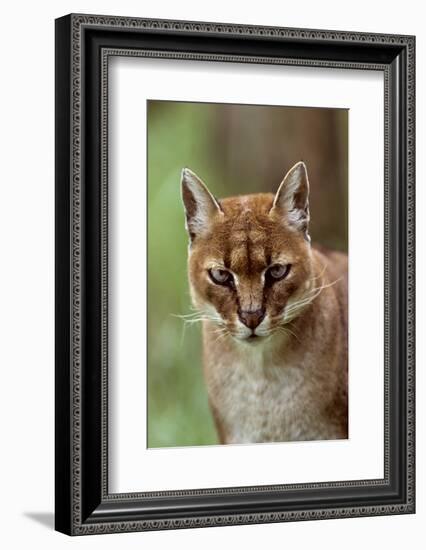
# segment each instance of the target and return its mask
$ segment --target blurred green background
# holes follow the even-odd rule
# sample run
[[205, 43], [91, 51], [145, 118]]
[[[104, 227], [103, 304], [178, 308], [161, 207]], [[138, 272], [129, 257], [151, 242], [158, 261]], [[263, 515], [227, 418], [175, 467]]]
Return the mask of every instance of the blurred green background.
[[299, 160], [306, 161], [311, 185], [310, 202], [312, 240], [339, 250], [347, 251], [348, 111], [341, 109], [287, 107], [192, 103], [149, 100], [147, 109], [148, 113], [148, 447], [161, 447], [218, 444], [209, 408], [203, 380], [201, 358], [201, 327], [196, 324], [184, 328], [183, 320], [175, 316], [191, 312], [186, 270], [188, 240], [184, 226], [184, 214], [180, 196], [180, 174], [183, 167], [188, 166], [201, 177], [216, 197], [269, 191], [275, 192], [288, 169]]

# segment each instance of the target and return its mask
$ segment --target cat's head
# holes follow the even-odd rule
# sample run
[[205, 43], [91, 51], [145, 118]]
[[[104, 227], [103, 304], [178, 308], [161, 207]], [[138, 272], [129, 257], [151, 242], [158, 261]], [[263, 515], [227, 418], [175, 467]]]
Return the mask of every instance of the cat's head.
[[191, 293], [193, 304], [203, 317], [217, 323], [238, 340], [250, 340], [280, 332], [280, 328], [297, 316], [311, 290], [312, 266], [310, 239], [308, 232], [309, 217], [308, 196], [310, 191], [305, 163], [299, 162], [287, 173], [276, 194], [255, 194], [217, 200], [198, 176], [186, 168], [182, 172], [182, 195], [186, 216], [186, 226], [190, 239], [188, 267]]

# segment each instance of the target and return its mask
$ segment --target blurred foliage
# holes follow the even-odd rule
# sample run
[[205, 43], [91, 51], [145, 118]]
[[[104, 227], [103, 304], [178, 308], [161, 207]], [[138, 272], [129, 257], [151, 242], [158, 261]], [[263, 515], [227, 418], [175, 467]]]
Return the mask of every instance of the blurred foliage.
[[180, 195], [180, 174], [183, 167], [188, 166], [202, 178], [216, 197], [267, 191], [275, 192], [285, 173], [296, 161], [303, 159], [307, 164], [311, 187], [311, 233], [313, 240], [336, 249], [347, 251], [347, 174], [348, 114], [346, 110], [149, 101], [148, 106], [148, 447], [158, 447], [214, 444], [218, 443], [210, 413], [203, 379], [201, 357], [201, 326], [188, 326], [184, 332], [184, 322], [175, 315], [191, 312], [186, 270], [187, 256], [187, 237], [184, 227], [184, 215]]

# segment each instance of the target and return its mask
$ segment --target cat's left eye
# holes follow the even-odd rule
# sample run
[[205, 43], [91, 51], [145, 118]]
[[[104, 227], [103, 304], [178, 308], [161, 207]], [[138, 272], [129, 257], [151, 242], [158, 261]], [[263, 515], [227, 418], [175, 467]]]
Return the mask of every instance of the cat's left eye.
[[284, 265], [282, 264], [275, 264], [268, 268], [267, 272], [267, 276], [268, 276], [273, 280], [280, 280], [286, 277], [288, 274], [290, 270], [291, 265], [289, 264]]

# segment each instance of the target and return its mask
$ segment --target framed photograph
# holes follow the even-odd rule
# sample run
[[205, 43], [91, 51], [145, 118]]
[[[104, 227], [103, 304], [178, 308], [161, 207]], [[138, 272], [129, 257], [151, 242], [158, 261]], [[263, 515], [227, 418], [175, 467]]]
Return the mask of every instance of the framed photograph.
[[415, 37], [405, 36], [72, 14], [56, 21], [56, 530], [73, 535], [414, 513], [414, 323]]

